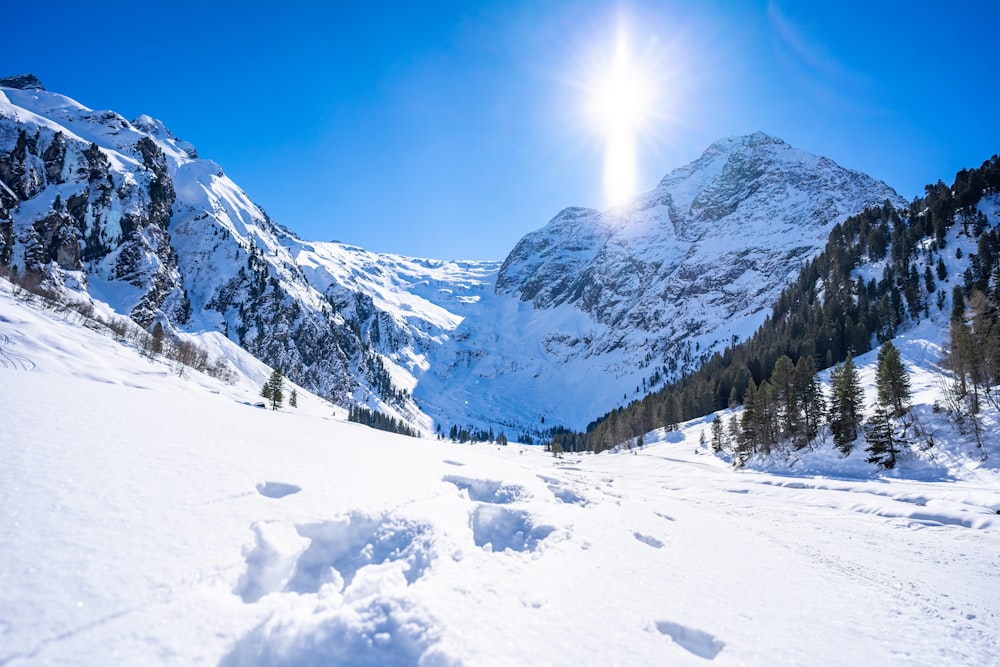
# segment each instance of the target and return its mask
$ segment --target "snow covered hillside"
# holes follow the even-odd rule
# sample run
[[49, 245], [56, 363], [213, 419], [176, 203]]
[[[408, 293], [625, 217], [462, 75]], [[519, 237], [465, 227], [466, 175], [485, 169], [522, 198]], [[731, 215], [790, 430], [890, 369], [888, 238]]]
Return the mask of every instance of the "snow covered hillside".
[[1000, 569], [1000, 481], [994, 468], [967, 469], [964, 459], [941, 457], [935, 470], [898, 468], [894, 476], [738, 471], [697, 445], [705, 419], [656, 436], [641, 450], [554, 459], [536, 447], [458, 444], [390, 435], [339, 420], [329, 405], [303, 392], [299, 407], [270, 412], [252, 407], [265, 367], [236, 359], [241, 370], [231, 384], [172, 368], [81, 325], [72, 315], [28, 306], [0, 280], [0, 395], [4, 409], [0, 453], [0, 665], [451, 665], [572, 664], [771, 665], [993, 665], [1000, 650]]

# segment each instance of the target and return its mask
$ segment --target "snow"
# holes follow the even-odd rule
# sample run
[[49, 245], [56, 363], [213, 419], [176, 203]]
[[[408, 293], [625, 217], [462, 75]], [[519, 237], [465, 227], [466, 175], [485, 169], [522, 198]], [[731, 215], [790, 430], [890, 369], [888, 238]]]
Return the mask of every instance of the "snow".
[[[995, 665], [1000, 643], [1000, 481], [994, 467], [969, 467], [958, 442], [944, 443], [939, 475], [915, 464], [892, 476], [835, 475], [784, 469], [737, 471], [697, 446], [706, 419], [687, 424], [678, 432], [650, 434], [643, 449], [556, 459], [536, 447], [456, 444], [390, 435], [339, 420], [329, 405], [299, 389], [300, 407], [272, 411], [253, 408], [263, 368], [219, 335], [202, 340], [215, 356], [227, 355], [243, 369], [232, 385], [151, 360], [81, 324], [78, 316], [29, 307], [0, 282], [0, 394], [5, 414], [0, 440], [0, 665], [476, 665], [544, 664], [892, 665]], [[899, 344], [910, 368], [937, 352]]]

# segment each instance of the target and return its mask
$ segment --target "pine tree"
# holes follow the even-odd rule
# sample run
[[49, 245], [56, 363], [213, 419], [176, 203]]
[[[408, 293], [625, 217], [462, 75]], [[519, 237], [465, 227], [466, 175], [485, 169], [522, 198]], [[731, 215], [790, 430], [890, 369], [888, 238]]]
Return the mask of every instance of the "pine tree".
[[858, 427], [860, 423], [864, 394], [852, 355], [849, 353], [844, 363], [835, 367], [831, 373], [832, 392], [830, 406], [830, 423], [835, 445], [845, 455], [849, 454], [852, 448], [852, 443], [858, 438]]
[[279, 369], [275, 367], [263, 388], [261, 394], [264, 398], [270, 401], [272, 411], [282, 407], [283, 401], [283, 375]]
[[714, 452], [718, 453], [723, 451], [724, 440], [723, 439], [723, 423], [721, 418], [716, 414], [711, 424], [711, 434], [712, 448]]
[[802, 411], [803, 417], [803, 429], [800, 449], [816, 439], [826, 407], [821, 385], [817, 377], [816, 364], [811, 356], [805, 355], [800, 357], [795, 369], [795, 388]]
[[880, 350], [878, 356], [878, 364], [876, 372], [876, 385], [879, 403], [886, 408], [892, 408], [891, 416], [900, 417], [905, 413], [904, 405], [909, 402], [911, 393], [909, 376], [901, 360], [898, 349], [890, 341], [886, 341]]
[[297, 391], [293, 388], [290, 393], [289, 398], [289, 403], [290, 407], [297, 408]]
[[866, 450], [869, 454], [867, 462], [876, 464], [883, 469], [891, 469], [895, 466], [897, 453], [896, 443], [893, 434], [893, 429], [889, 414], [885, 406], [880, 404], [876, 408], [873, 415], [867, 422], [865, 426], [865, 433], [868, 444]]
[[798, 396], [795, 390], [795, 368], [790, 358], [786, 355], [781, 355], [775, 363], [770, 380], [773, 390], [773, 399], [775, 403], [779, 432], [782, 437], [791, 438], [799, 424], [799, 409]]
[[739, 421], [734, 413], [730, 417], [727, 429], [728, 443], [730, 447], [735, 448], [741, 436]]
[[758, 443], [757, 416], [757, 386], [751, 376], [744, 394], [744, 407], [741, 422], [741, 437], [737, 447], [738, 453], [742, 453], [747, 457], [755, 451]]

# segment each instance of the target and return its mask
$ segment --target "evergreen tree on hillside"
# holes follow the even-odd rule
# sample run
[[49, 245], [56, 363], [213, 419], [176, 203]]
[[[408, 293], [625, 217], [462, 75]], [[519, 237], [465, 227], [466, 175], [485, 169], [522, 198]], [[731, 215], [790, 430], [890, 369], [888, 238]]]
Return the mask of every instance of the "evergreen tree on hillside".
[[272, 410], [276, 410], [282, 406], [284, 397], [283, 394], [283, 375], [276, 366], [262, 389], [261, 395], [270, 402], [270, 406]]
[[825, 412], [825, 401], [821, 385], [817, 376], [816, 364], [811, 356], [802, 356], [799, 360], [795, 368], [794, 382], [799, 404], [802, 410], [802, 436], [800, 448], [807, 445], [817, 438]]
[[778, 429], [782, 437], [790, 439], [794, 436], [800, 424], [800, 408], [795, 383], [795, 367], [788, 355], [781, 355], [776, 361], [772, 370], [770, 382], [773, 388], [773, 398], [776, 403], [776, 415], [778, 419]]
[[743, 404], [744, 407], [740, 424], [740, 436], [736, 445], [737, 462], [744, 461], [755, 451], [757, 442], [759, 438], [758, 418], [758, 402], [757, 398], [758, 388], [751, 377], [744, 394]]
[[865, 433], [868, 444], [866, 450], [869, 454], [866, 462], [875, 464], [884, 469], [891, 469], [895, 466], [897, 453], [897, 444], [894, 438], [892, 424], [889, 413], [884, 405], [877, 405], [873, 415], [865, 424]]
[[835, 445], [844, 455], [850, 454], [852, 443], [857, 439], [861, 416], [864, 394], [852, 355], [848, 354], [846, 360], [831, 371], [831, 382], [832, 388], [829, 418]]
[[722, 452], [724, 448], [723, 423], [720, 417], [716, 415], [711, 424], [711, 438], [713, 451], [717, 453]]
[[876, 372], [876, 386], [879, 403], [887, 409], [891, 409], [890, 416], [899, 417], [905, 413], [905, 405], [909, 403], [911, 392], [909, 375], [903, 364], [898, 349], [888, 340], [880, 350], [878, 356], [878, 364]]
[[165, 333], [161, 322], [157, 321], [154, 326], [151, 333], [151, 342], [150, 344], [152, 353], [157, 354], [161, 354], [163, 351], [163, 345]]
[[348, 421], [365, 425], [374, 429], [400, 434], [412, 437], [419, 437], [419, 432], [408, 425], [404, 422], [383, 413], [366, 408], [362, 406], [350, 406], [348, 413]]

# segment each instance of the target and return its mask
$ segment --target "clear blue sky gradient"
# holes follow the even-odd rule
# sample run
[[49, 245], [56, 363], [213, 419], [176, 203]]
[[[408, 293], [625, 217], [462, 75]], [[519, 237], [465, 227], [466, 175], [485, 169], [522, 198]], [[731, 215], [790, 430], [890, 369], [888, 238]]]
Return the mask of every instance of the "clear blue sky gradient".
[[128, 3], [106, 0], [100, 2], [6, 3], [1, 75], [34, 72], [46, 86], [96, 109], [113, 109], [131, 119], [146, 112], [215, 161], [277, 221], [310, 240], [339, 240], [377, 251], [438, 258], [503, 259], [522, 235], [540, 227], [565, 206], [606, 207], [601, 187], [603, 152], [600, 134], [581, 120], [587, 76], [607, 53], [620, 25], [625, 25], [637, 57], [656, 68], [661, 105], [640, 146], [640, 189], [651, 189], [669, 170], [693, 160], [717, 138], [760, 130], [883, 180], [909, 200], [938, 178], [950, 183], [959, 168], [978, 165], [1000, 149], [1000, 49], [997, 45], [1000, 3], [880, 2], [570, 2], [516, 1], [396, 3], [293, 2], [278, 4], [219, 2]]

